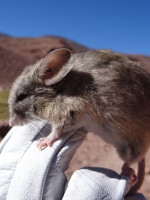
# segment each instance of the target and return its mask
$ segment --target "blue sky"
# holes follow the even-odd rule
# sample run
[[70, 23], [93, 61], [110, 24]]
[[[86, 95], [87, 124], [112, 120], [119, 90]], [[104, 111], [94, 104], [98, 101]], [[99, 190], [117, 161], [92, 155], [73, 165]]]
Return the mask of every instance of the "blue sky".
[[101, 48], [110, 49], [126, 53], [136, 53], [150, 55], [150, 0], [56, 0], [9, 0], [0, 0], [0, 32], [8, 34], [17, 37], [36, 37], [46, 35], [56, 35], [65, 37], [92, 48]]

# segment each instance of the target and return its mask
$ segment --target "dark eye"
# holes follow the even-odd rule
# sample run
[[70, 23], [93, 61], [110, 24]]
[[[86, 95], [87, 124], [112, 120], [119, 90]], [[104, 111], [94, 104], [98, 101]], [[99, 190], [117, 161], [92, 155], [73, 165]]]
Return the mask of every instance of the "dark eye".
[[25, 94], [21, 93], [23, 94], [20, 94], [17, 98], [17, 100], [18, 102], [23, 100], [29, 95]]

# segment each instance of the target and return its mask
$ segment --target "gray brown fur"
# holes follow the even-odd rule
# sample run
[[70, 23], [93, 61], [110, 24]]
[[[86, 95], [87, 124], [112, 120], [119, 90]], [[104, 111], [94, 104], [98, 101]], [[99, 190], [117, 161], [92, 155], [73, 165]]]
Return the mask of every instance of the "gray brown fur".
[[102, 135], [100, 130], [98, 134], [106, 141], [114, 145], [121, 158], [125, 161], [129, 163], [137, 162], [144, 158], [150, 144], [150, 74], [145, 71], [137, 62], [130, 61], [127, 57], [121, 54], [106, 50], [94, 50], [79, 54], [75, 54], [68, 58], [64, 66], [71, 66], [71, 69], [62, 80], [54, 84], [46, 84], [44, 78], [44, 73], [46, 73], [46, 67], [43, 63], [44, 59], [31, 66], [28, 66], [18, 78], [15, 82], [12, 88], [9, 99], [10, 115], [10, 119], [16, 123], [21, 125], [39, 117], [49, 120], [60, 132], [55, 138], [59, 138], [63, 132], [69, 131], [68, 127], [79, 127], [75, 125], [83, 126], [89, 131], [85, 123], [81, 124], [85, 116], [89, 116], [92, 124], [98, 124], [104, 132]]
[[[73, 59], [70, 59], [67, 64], [74, 65], [70, 72], [59, 82], [53, 85], [45, 85], [42, 78], [39, 73], [42, 61], [40, 61], [34, 65], [28, 66], [14, 84], [9, 98], [10, 112], [10, 116], [16, 115], [24, 121], [31, 119], [31, 115], [33, 115], [48, 119], [51, 122], [57, 125], [60, 129], [64, 127], [65, 124], [72, 123], [74, 119], [79, 120], [86, 112], [96, 123], [100, 123], [105, 129], [113, 128], [122, 143], [118, 144], [112, 142], [116, 147], [118, 152], [122, 159], [129, 162], [133, 162], [142, 158], [145, 154], [149, 146], [150, 142], [150, 75], [140, 67], [138, 63], [128, 60], [128, 58], [118, 53], [102, 50], [97, 50], [93, 51], [89, 51], [85, 53], [75, 54]], [[17, 103], [17, 99], [20, 94], [27, 94], [27, 97]], [[72, 112], [73, 116], [70, 114]]]

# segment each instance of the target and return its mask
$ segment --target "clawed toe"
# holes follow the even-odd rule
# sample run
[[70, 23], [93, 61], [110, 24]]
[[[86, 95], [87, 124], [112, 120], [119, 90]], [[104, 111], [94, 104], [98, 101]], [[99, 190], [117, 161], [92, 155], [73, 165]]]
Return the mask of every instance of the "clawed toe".
[[37, 147], [41, 150], [45, 149], [48, 145], [47, 146], [47, 142], [46, 138], [40, 138], [38, 142]]
[[56, 139], [53, 138], [53, 139], [46, 137], [44, 138], [40, 138], [38, 142], [37, 147], [41, 150], [45, 149], [48, 145], [49, 146], [51, 147], [56, 140]]

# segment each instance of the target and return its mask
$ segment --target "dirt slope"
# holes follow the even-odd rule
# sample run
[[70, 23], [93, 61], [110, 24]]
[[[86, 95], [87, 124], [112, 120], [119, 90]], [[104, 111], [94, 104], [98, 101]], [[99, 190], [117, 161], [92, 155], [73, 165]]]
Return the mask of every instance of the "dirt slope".
[[0, 40], [0, 88], [5, 89], [10, 87], [14, 79], [20, 74], [22, 70], [25, 66], [33, 63], [44, 56], [48, 53], [57, 48], [65, 47], [70, 49], [71, 50], [75, 53], [83, 51], [85, 51], [89, 48], [87, 48], [70, 40], [58, 37], [47, 36], [38, 38], [22, 38], [2, 37], [1, 35]]

